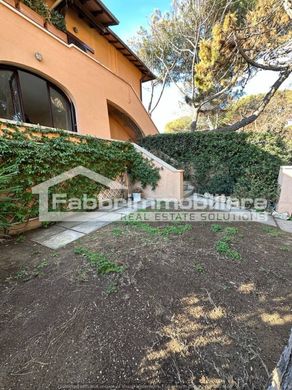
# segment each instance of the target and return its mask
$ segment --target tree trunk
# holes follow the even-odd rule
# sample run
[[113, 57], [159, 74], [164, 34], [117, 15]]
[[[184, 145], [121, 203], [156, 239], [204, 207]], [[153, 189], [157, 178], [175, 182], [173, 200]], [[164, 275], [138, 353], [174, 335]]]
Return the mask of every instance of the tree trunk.
[[272, 374], [271, 383], [267, 390], [288, 390], [292, 388], [292, 335], [292, 331], [289, 339], [288, 344], [285, 348], [275, 369]]
[[197, 124], [199, 115], [199, 111], [200, 112], [198, 107], [194, 107], [193, 105], [193, 115], [191, 124], [190, 128], [191, 126], [191, 131], [194, 132], [197, 130]]

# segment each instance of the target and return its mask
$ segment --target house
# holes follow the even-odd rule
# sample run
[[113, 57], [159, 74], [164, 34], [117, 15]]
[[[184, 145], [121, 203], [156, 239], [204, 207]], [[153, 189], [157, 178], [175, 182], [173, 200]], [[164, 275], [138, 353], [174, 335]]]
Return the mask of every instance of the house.
[[[142, 103], [142, 83], [156, 78], [150, 70], [109, 27], [120, 23], [100, 0], [45, 0], [45, 10], [56, 14], [60, 19], [62, 26], [51, 24], [43, 12], [36, 12], [33, 0], [22, 2], [18, 0], [0, 0], [0, 120], [19, 121], [31, 125], [39, 124], [43, 126], [62, 129], [107, 139], [128, 140], [134, 141], [143, 136], [159, 133]], [[35, 4], [43, 4], [40, 0]]]

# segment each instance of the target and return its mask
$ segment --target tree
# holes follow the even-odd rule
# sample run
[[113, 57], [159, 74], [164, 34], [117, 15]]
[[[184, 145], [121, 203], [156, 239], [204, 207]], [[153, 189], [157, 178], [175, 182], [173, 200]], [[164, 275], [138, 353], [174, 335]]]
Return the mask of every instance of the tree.
[[[270, 103], [260, 117], [252, 123], [245, 127], [243, 130], [261, 132], [265, 132], [284, 133], [285, 137], [291, 138], [292, 134], [292, 129], [289, 125], [292, 120], [292, 90], [285, 90], [283, 91], [277, 91]], [[210, 112], [200, 115], [197, 127], [198, 130], [214, 129], [215, 127], [213, 123], [216, 123], [216, 119], [221, 126], [227, 126], [230, 124], [235, 123], [252, 114], [263, 99], [264, 94], [256, 94], [243, 97], [233, 103], [223, 111], [220, 114], [218, 119], [213, 116], [218, 115], [218, 112], [214, 113]], [[165, 133], [171, 133], [191, 130], [190, 126], [192, 118], [189, 116], [178, 118], [168, 123], [165, 128]]]
[[[216, 23], [222, 23], [227, 13], [234, 10], [240, 19], [245, 16], [246, 12], [253, 6], [255, 0], [175, 0], [169, 13], [163, 14], [157, 9], [151, 18], [149, 31], [141, 28], [137, 35], [130, 43], [139, 56], [144, 60], [157, 76], [157, 80], [152, 83], [148, 110], [150, 115], [158, 105], [166, 86], [171, 83], [175, 85], [181, 93], [187, 104], [192, 107], [195, 122], [204, 105], [224, 94], [227, 98], [228, 88], [224, 87], [207, 94], [199, 93], [195, 81], [195, 66], [200, 61], [199, 54], [200, 42], [205, 39], [211, 38], [213, 29]], [[222, 73], [217, 76], [226, 80], [231, 77], [229, 73]], [[161, 88], [156, 99], [154, 89]]]
[[278, 0], [258, 0], [254, 9], [247, 13], [244, 23], [239, 23], [235, 14], [230, 13], [226, 15], [222, 24], [218, 24], [214, 27], [212, 38], [201, 42], [201, 54], [200, 61], [196, 66], [196, 82], [202, 93], [206, 93], [213, 88], [219, 72], [224, 71], [225, 66], [221, 64], [227, 59], [231, 65], [228, 71], [235, 76], [236, 82], [245, 85], [245, 80], [260, 70], [270, 70], [278, 73], [278, 78], [266, 95], [264, 95], [255, 110], [248, 116], [235, 123], [220, 129], [224, 130], [237, 130], [252, 123], [260, 116], [279, 88], [292, 72], [291, 58], [292, 50], [292, 40], [291, 19], [283, 6], [283, 2]]
[[[280, 132], [288, 128], [288, 124], [292, 119], [292, 90], [276, 91], [273, 99], [259, 118], [245, 128], [246, 130], [263, 132], [267, 131]], [[257, 95], [252, 95], [241, 98], [230, 106], [223, 121], [226, 125], [237, 122], [250, 115], [255, 111], [262, 100], [265, 94], [259, 94]]]
[[[243, 91], [247, 81], [261, 69], [274, 71], [279, 73], [278, 79], [252, 115], [241, 122], [228, 127], [228, 130], [235, 130], [250, 123], [259, 117], [278, 89], [291, 73], [291, 66], [289, 62], [291, 51], [291, 21], [289, 17], [290, 4], [288, 0], [176, 0], [170, 12], [164, 15], [157, 10], [152, 18], [149, 31], [141, 30], [135, 42], [135, 47], [139, 54], [148, 64], [158, 76], [158, 82], [161, 87], [158, 103], [167, 84], [172, 83], [180, 90], [186, 102], [193, 110], [192, 130], [196, 130], [199, 116], [203, 112], [206, 105], [211, 104], [220, 108], [225, 108], [234, 97], [239, 96]], [[154, 112], [151, 106], [148, 111]], [[158, 105], [155, 101], [154, 107]]]
[[173, 120], [169, 122], [165, 125], [165, 133], [174, 133], [178, 132], [189, 131], [190, 130], [190, 126], [192, 121], [192, 117], [188, 116], [184, 116]]

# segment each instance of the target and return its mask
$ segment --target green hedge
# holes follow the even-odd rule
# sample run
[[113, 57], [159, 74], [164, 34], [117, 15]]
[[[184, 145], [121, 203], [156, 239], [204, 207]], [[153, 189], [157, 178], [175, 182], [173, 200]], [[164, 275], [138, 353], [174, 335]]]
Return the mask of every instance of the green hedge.
[[292, 142], [278, 134], [269, 133], [225, 132], [197, 132], [195, 133], [163, 134], [156, 136], [149, 136], [140, 141], [141, 146], [155, 153], [167, 154], [171, 159], [176, 161], [176, 168], [185, 169], [185, 178], [191, 180], [195, 186], [197, 192], [204, 193], [234, 195], [241, 198], [249, 198], [264, 197], [272, 202], [276, 201], [278, 192], [277, 181], [280, 165], [292, 163]]
[[[73, 135], [64, 131], [55, 131], [51, 129], [41, 129], [37, 128], [20, 131], [17, 127], [5, 125], [0, 141], [0, 171], [13, 168], [14, 173], [12, 183], [16, 190], [9, 196], [13, 198], [13, 202], [1, 202], [1, 215], [8, 215], [9, 222], [21, 222], [38, 215], [38, 196], [32, 194], [31, 188], [53, 177], [78, 166], [83, 166], [109, 178], [114, 179], [123, 173], [128, 172], [133, 182], [140, 181], [143, 187], [150, 184], [154, 189], [159, 179], [159, 172], [150, 162], [142, 157], [129, 142], [114, 142], [98, 139], [94, 137]], [[85, 192], [90, 196], [96, 196], [104, 187], [84, 177], [77, 177], [58, 185], [58, 192], [67, 194], [69, 198], [74, 197], [81, 198]]]

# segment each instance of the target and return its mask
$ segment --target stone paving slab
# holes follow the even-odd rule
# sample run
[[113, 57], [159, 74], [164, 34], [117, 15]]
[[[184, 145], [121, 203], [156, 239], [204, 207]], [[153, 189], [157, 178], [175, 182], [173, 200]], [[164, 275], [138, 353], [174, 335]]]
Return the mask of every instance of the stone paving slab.
[[277, 221], [276, 219], [277, 224], [281, 230], [286, 231], [284, 232], [292, 233], [292, 221], [286, 221], [277, 219]]
[[29, 234], [29, 238], [33, 241], [39, 243], [41, 243], [49, 239], [53, 236], [63, 233], [63, 232], [67, 230], [63, 227], [56, 225], [45, 228], [41, 228], [37, 230], [36, 230]]
[[65, 231], [59, 234], [54, 235], [49, 238], [49, 239], [41, 241], [42, 242], [34, 241], [39, 243], [42, 245], [55, 250], [65, 246], [66, 245], [84, 236], [85, 236], [85, 234], [73, 230], [65, 229]]
[[82, 233], [87, 234], [91, 233], [101, 228], [110, 224], [111, 222], [102, 221], [96, 220], [98, 221], [88, 221], [73, 227], [72, 230]]

